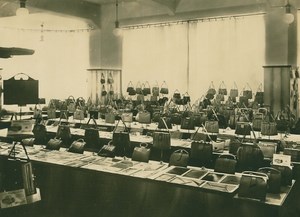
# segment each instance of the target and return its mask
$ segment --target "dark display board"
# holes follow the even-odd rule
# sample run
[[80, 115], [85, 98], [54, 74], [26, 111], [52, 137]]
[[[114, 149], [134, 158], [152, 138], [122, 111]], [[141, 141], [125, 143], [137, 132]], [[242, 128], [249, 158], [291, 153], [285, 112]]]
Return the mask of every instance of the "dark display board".
[[[23, 106], [29, 104], [38, 104], [39, 100], [39, 96], [38, 91], [39, 89], [38, 80], [35, 80], [27, 75], [22, 73], [20, 73], [7, 80], [3, 81], [4, 104], [7, 105], [16, 105]], [[20, 79], [16, 79], [17, 75], [19, 75], [22, 74], [21, 78]]]

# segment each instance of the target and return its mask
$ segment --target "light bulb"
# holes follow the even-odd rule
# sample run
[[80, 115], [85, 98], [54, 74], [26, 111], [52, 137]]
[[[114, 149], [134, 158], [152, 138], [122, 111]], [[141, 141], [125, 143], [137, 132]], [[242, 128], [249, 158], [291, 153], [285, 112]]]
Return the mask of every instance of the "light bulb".
[[21, 7], [22, 8], [18, 8], [16, 12], [16, 16], [25, 16], [29, 15], [29, 10], [27, 8]]
[[113, 34], [118, 37], [118, 36], [122, 36], [122, 30], [123, 29], [119, 28], [119, 23], [117, 20], [115, 23], [115, 28], [113, 30]]

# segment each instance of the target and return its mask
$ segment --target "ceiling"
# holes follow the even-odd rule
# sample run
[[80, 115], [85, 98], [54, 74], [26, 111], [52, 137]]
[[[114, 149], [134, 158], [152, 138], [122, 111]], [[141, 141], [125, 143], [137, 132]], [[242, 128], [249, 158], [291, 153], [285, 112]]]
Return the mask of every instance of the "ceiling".
[[[159, 8], [164, 10], [167, 15], [176, 15], [183, 12], [190, 12], [198, 10], [205, 10], [220, 9], [238, 7], [244, 7], [252, 5], [281, 6], [286, 5], [286, 0], [117, 0], [122, 7], [130, 7], [138, 4], [141, 6], [153, 7], [154, 9]], [[26, 7], [30, 9], [30, 13], [33, 13], [45, 11], [52, 13], [57, 13], [64, 16], [73, 16], [90, 20], [97, 24], [100, 22], [101, 16], [101, 6], [112, 5], [116, 4], [116, 0], [26, 0]], [[16, 11], [19, 6], [19, 0], [0, 0], [0, 17], [14, 16]], [[300, 5], [300, 0], [289, 0], [297, 9]], [[131, 9], [135, 11], [135, 8]]]

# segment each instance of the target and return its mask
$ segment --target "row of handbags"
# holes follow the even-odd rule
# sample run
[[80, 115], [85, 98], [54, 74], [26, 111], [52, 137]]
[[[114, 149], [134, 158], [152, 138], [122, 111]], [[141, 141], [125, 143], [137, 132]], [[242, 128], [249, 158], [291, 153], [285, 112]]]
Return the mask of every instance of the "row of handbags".
[[169, 92], [169, 90], [167, 85], [165, 81], [162, 84], [160, 88], [159, 88], [158, 84], [157, 84], [151, 88], [148, 82], [146, 82], [147, 86], [144, 84], [140, 84], [139, 81], [136, 87], [135, 88], [132, 82], [131, 80], [128, 85], [126, 90], [129, 95], [133, 96], [137, 94], [146, 95], [147, 95], [151, 94], [151, 90], [152, 90], [152, 95], [155, 96], [159, 96], [159, 94], [168, 94]]

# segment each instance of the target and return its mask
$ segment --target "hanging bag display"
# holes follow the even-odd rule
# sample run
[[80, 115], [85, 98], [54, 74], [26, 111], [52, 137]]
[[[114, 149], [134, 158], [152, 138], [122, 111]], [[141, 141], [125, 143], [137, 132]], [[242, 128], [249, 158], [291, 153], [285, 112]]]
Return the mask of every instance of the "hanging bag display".
[[224, 96], [225, 95], [227, 95], [227, 89], [225, 84], [224, 81], [222, 81], [219, 87], [218, 93]]
[[151, 94], [151, 90], [150, 85], [148, 81], [147, 80], [144, 84], [142, 91], [144, 96], [150, 95]]
[[105, 77], [104, 72], [101, 72], [101, 76], [100, 81], [101, 84], [105, 84]]
[[176, 89], [173, 94], [173, 102], [178, 105], [182, 105], [181, 95], [179, 91]]
[[107, 94], [106, 88], [104, 84], [103, 83], [101, 90], [101, 96], [106, 96]]
[[3, 167], [3, 171], [1, 171], [1, 184], [0, 182], [1, 187], [4, 191], [0, 193], [0, 208], [8, 208], [33, 203], [41, 200], [40, 190], [36, 186], [35, 177], [33, 173], [33, 168], [25, 146], [21, 144], [25, 153], [26, 159], [17, 158], [15, 155], [16, 151], [15, 146], [20, 143], [14, 143], [13, 146], [8, 155], [6, 162]]
[[161, 94], [166, 94], [164, 95], [169, 94], [169, 90], [167, 85], [165, 81], [164, 80], [161, 86], [160, 91]]
[[132, 96], [136, 95], [136, 91], [133, 85], [132, 81], [130, 81], [127, 86], [127, 93], [131, 96]]
[[243, 92], [243, 96], [247, 98], [248, 99], [252, 99], [252, 90], [248, 82], [246, 85], [246, 87], [244, 87]]
[[158, 97], [160, 92], [159, 86], [157, 82], [157, 80], [155, 84], [152, 88], [152, 95]]
[[141, 94], [142, 95], [143, 94], [142, 87], [141, 83], [138, 81], [136, 85], [135, 91], [136, 89], [136, 94]]
[[264, 173], [255, 172], [249, 171], [244, 171], [242, 174], [238, 191], [238, 196], [241, 197], [254, 199], [262, 201], [265, 201], [266, 197], [268, 176]]
[[186, 105], [191, 102], [191, 98], [189, 94], [188, 93], [187, 91], [183, 96], [182, 99], [182, 104], [185, 105]]
[[186, 167], [188, 166], [189, 157], [189, 153], [184, 149], [179, 149], [175, 151], [171, 154], [169, 162], [169, 166], [173, 166]]
[[81, 154], [83, 154], [85, 145], [86, 145], [86, 141], [85, 143], [84, 139], [79, 139], [77, 140], [72, 142], [72, 143], [68, 149], [68, 152], [76, 153]]
[[264, 104], [264, 94], [262, 86], [262, 84], [260, 84], [255, 95], [254, 101], [261, 105]]
[[140, 143], [139, 147], [135, 147], [133, 151], [132, 158], [133, 161], [146, 162], [148, 162], [149, 161], [151, 149], [149, 147], [148, 149], [148, 144], [146, 143]]
[[114, 82], [113, 76], [113, 72], [111, 71], [109, 71], [107, 79], [107, 83], [109, 84], [113, 84]]
[[235, 98], [239, 96], [238, 88], [235, 82], [234, 82], [233, 86], [230, 90], [229, 96], [232, 98]]

